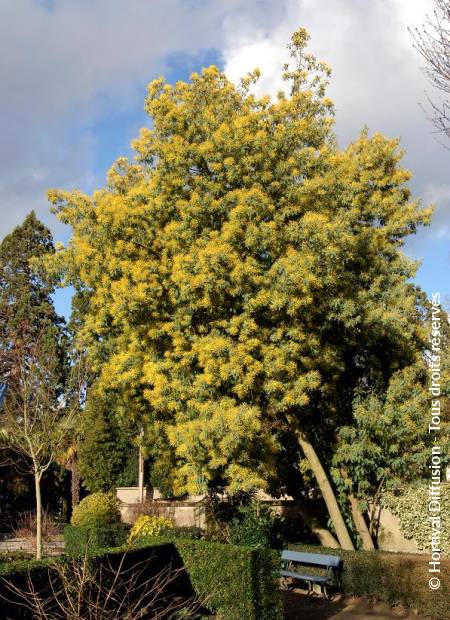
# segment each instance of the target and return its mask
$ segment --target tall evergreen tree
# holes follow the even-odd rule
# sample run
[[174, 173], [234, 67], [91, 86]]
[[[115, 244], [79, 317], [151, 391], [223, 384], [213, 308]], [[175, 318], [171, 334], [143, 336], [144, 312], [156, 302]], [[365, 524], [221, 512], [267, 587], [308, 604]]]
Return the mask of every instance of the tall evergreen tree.
[[114, 491], [117, 486], [136, 486], [138, 481], [138, 448], [133, 441], [138, 435], [138, 429], [133, 427], [133, 423], [124, 416], [114, 394], [98, 395], [93, 384], [90, 389], [85, 409], [80, 414], [77, 425], [78, 437], [78, 455], [79, 471], [85, 487], [91, 492], [104, 491]]
[[[43, 329], [51, 326], [57, 329], [62, 328], [63, 322], [56, 312], [51, 297], [54, 290], [54, 283], [41, 271], [30, 264], [31, 259], [40, 258], [54, 251], [52, 236], [48, 228], [37, 219], [34, 210], [25, 219], [23, 223], [3, 239], [0, 245], [0, 345], [3, 352], [14, 346], [25, 345], [33, 340]], [[0, 373], [4, 374], [7, 369], [1, 368]]]

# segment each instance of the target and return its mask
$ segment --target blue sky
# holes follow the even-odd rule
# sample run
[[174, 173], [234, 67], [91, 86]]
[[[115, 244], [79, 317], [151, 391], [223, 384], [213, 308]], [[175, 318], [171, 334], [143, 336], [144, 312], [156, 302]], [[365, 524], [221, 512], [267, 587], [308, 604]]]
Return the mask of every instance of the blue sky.
[[[129, 142], [149, 120], [143, 111], [146, 84], [162, 73], [170, 81], [187, 78], [191, 72], [211, 63], [221, 66], [233, 80], [258, 65], [262, 71], [261, 92], [275, 92], [290, 33], [302, 24], [311, 34], [311, 50], [334, 68], [329, 92], [336, 104], [336, 130], [341, 146], [355, 138], [364, 125], [392, 136], [399, 136], [406, 151], [405, 164], [414, 174], [411, 186], [414, 196], [437, 205], [432, 227], [420, 230], [406, 245], [406, 254], [423, 261], [416, 280], [429, 294], [437, 290], [450, 300], [450, 181], [449, 177], [450, 153], [438, 143], [419, 103], [426, 101], [425, 91], [433, 94], [420, 69], [421, 62], [406, 28], [421, 24], [432, 7], [431, 0], [302, 0], [136, 0], [18, 0], [0, 3], [0, 77], [3, 88], [0, 103], [0, 210], [0, 238], [12, 230], [32, 208], [51, 227], [56, 240], [67, 241], [70, 231], [58, 224], [48, 210], [44, 192], [50, 187], [77, 188], [89, 192], [104, 184], [106, 171], [118, 156], [130, 154]], [[70, 290], [55, 295], [59, 312], [69, 314]]]
[[[132, 139], [136, 137], [141, 127], [150, 125], [150, 120], [143, 109], [144, 98], [148, 80], [144, 80], [141, 85], [142, 95], [142, 101], [140, 106], [118, 110], [113, 109], [107, 114], [97, 119], [92, 123], [76, 129], [95, 137], [95, 148], [93, 148], [91, 165], [92, 175], [92, 180], [86, 183], [85, 191], [92, 191], [99, 185], [95, 181], [102, 183], [113, 161], [120, 156], [133, 157], [133, 151], [130, 145]], [[223, 67], [223, 62], [218, 49], [202, 50], [198, 55], [169, 55], [166, 62], [165, 78], [170, 82], [175, 82], [179, 80], [188, 80], [191, 73], [211, 64]], [[69, 286], [67, 289], [59, 289], [54, 296], [55, 305], [59, 314], [69, 317], [71, 310], [71, 297], [74, 290]], [[61, 231], [58, 239], [66, 242], [70, 237], [70, 229]], [[104, 109], [108, 110], [109, 102], [105, 100]]]

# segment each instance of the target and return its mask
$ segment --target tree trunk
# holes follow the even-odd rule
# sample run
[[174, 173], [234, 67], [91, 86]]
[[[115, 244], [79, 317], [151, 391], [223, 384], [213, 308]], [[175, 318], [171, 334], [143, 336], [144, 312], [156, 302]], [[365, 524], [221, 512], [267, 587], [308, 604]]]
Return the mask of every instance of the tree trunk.
[[349, 488], [348, 494], [348, 498], [354, 523], [361, 540], [364, 550], [374, 550], [375, 548], [372, 537], [370, 533], [366, 522], [358, 504], [358, 501], [353, 492], [353, 483], [344, 467], [341, 467], [341, 474], [344, 480], [347, 484]]
[[320, 525], [318, 521], [306, 508], [301, 505], [297, 506], [298, 510], [304, 521], [311, 531], [317, 538], [322, 545], [331, 548], [340, 548], [339, 542], [336, 539], [331, 533], [330, 531]]
[[34, 474], [35, 484], [36, 508], [36, 559], [38, 560], [42, 558], [42, 512], [41, 489], [40, 485], [41, 479], [39, 474], [35, 472]]
[[71, 476], [71, 493], [72, 511], [78, 504], [80, 500], [80, 486], [77, 459], [75, 455], [70, 466]]
[[297, 435], [300, 445], [307, 460], [315, 476], [325, 502], [336, 532], [337, 537], [342, 548], [349, 550], [354, 550], [354, 547], [334, 493], [327, 476], [314, 448], [304, 433], [300, 430]]
[[138, 457], [138, 489], [139, 503], [143, 505], [144, 499], [144, 457], [142, 445], [143, 440], [144, 436], [144, 430], [145, 429], [141, 428], [140, 435], [140, 439]]
[[357, 499], [350, 490], [349, 497], [349, 503], [350, 503], [353, 520], [357, 531], [361, 539], [364, 550], [374, 550], [375, 548], [372, 537], [370, 533], [367, 525], [363, 515], [359, 507]]

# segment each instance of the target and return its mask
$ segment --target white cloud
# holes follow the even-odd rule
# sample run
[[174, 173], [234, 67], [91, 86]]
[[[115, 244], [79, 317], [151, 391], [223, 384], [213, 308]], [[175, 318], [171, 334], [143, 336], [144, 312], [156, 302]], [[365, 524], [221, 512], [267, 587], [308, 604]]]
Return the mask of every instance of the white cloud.
[[318, 58], [330, 64], [333, 69], [329, 92], [336, 105], [336, 129], [341, 145], [356, 138], [362, 128], [367, 125], [371, 131], [378, 131], [401, 138], [402, 147], [406, 150], [405, 165], [413, 171], [412, 187], [416, 196], [422, 197], [424, 202], [435, 202], [437, 207], [432, 226], [419, 232], [418, 237], [411, 245], [420, 244], [429, 237], [442, 238], [449, 230], [450, 195], [444, 191], [430, 193], [430, 188], [447, 187], [448, 171], [448, 154], [436, 140], [432, 128], [419, 104], [426, 101], [424, 92], [431, 90], [421, 69], [422, 59], [413, 46], [413, 41], [408, 29], [420, 26], [433, 9], [433, 0], [305, 0], [286, 0], [284, 15], [271, 30], [255, 29], [250, 19], [236, 15], [227, 22], [224, 51], [225, 69], [230, 78], [235, 81], [257, 66], [263, 73], [257, 91], [274, 94], [283, 85], [280, 76], [282, 64], [289, 58], [286, 45], [293, 31], [300, 26], [306, 27], [311, 36], [309, 48]]
[[435, 209], [433, 221], [433, 230], [434, 234], [437, 239], [450, 239], [450, 185], [447, 184], [431, 183], [424, 189], [424, 201], [435, 205]]

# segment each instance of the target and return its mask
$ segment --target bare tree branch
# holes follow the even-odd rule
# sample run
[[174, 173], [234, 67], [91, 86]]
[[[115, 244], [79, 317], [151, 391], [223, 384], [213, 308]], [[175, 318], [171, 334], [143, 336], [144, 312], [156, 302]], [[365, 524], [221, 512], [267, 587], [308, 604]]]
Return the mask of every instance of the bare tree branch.
[[422, 56], [425, 61], [424, 71], [429, 81], [443, 96], [443, 100], [437, 103], [431, 97], [427, 96], [431, 112], [426, 115], [435, 127], [438, 133], [443, 134], [450, 139], [450, 4], [448, 0], [435, 0], [435, 9], [432, 16], [427, 15], [425, 24], [421, 28], [409, 29], [414, 41], [414, 46]]

